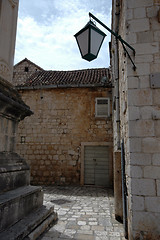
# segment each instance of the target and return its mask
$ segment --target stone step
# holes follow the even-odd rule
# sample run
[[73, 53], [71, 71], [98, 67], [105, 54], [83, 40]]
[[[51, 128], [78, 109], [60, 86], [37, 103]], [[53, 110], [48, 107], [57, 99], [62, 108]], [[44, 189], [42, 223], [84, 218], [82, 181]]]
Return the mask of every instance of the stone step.
[[30, 176], [29, 167], [28, 165], [23, 158], [21, 158], [18, 154], [11, 152], [10, 153], [4, 152], [0, 152], [0, 194], [4, 192], [12, 190], [20, 187], [29, 185], [30, 181]]
[[30, 173], [28, 169], [20, 169], [22, 170], [17, 169], [13, 171], [3, 172], [1, 171], [2, 169], [0, 165], [0, 194], [2, 194], [4, 192], [10, 191], [17, 188], [29, 185], [30, 183]]
[[57, 215], [54, 211], [54, 207], [46, 206], [43, 205], [38, 209], [34, 211], [12, 226], [4, 231], [0, 233], [0, 240], [35, 240], [52, 224], [57, 221]]
[[1, 195], [0, 196], [0, 232], [19, 221], [21, 219], [25, 216], [41, 206], [42, 206], [43, 202], [43, 193], [41, 187], [33, 186], [28, 186], [22, 187], [17, 189], [6, 192]]

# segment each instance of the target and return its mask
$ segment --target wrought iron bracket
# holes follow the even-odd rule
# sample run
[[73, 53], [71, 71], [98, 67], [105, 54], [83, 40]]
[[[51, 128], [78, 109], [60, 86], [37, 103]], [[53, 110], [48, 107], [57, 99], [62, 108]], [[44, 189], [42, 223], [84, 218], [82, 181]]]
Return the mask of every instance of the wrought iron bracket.
[[133, 66], [133, 70], [135, 71], [136, 69], [136, 65], [135, 65], [133, 60], [130, 55], [127, 49], [126, 50], [126, 46], [132, 50], [135, 57], [135, 53], [136, 53], [134, 48], [123, 39], [122, 38], [121, 36], [116, 33], [108, 27], [102, 22], [91, 13], [89, 11], [89, 17], [91, 17], [92, 18], [106, 29], [120, 41], [126, 54], [127, 54]]

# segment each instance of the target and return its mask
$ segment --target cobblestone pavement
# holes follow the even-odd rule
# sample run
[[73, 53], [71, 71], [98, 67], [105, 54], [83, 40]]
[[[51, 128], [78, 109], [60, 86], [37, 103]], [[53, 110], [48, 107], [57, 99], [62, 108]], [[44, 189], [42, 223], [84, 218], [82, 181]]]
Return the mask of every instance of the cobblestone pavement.
[[44, 187], [44, 200], [46, 204], [53, 205], [54, 203], [55, 210], [58, 214], [58, 222], [53, 226], [41, 237], [41, 240], [62, 240], [66, 239], [85, 240], [125, 240], [123, 233], [123, 225], [118, 222], [114, 219], [114, 204], [113, 191], [109, 189], [90, 187], [68, 187], [55, 186], [51, 187]]

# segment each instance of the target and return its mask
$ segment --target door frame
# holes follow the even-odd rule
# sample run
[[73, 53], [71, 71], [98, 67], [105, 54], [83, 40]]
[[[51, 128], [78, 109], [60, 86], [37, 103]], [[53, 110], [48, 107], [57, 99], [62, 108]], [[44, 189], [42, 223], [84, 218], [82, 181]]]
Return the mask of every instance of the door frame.
[[113, 146], [112, 142], [81, 142], [81, 158], [80, 156], [81, 162], [81, 166], [80, 181], [80, 185], [84, 185], [84, 159], [85, 161], [84, 156], [84, 150], [86, 146], [105, 146], [109, 147], [109, 179], [111, 187], [113, 186]]

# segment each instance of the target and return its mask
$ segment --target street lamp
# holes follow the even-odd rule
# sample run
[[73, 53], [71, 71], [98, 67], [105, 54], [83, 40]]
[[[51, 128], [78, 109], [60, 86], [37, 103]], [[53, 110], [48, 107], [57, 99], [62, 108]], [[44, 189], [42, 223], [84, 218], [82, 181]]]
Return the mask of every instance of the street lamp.
[[98, 54], [106, 34], [104, 33], [90, 20], [83, 29], [82, 29], [77, 33], [74, 35], [76, 39], [78, 45], [82, 58], [88, 61], [91, 61], [97, 58]]
[[[92, 61], [93, 60], [97, 57], [106, 34], [103, 32], [90, 20], [86, 25], [86, 26], [79, 31], [79, 32], [74, 35], [76, 39], [82, 58], [88, 61]], [[106, 29], [118, 39], [121, 43], [125, 52], [128, 56], [130, 60], [133, 65], [133, 69], [136, 70], [136, 67], [127, 49], [126, 50], [126, 46], [132, 50], [135, 56], [135, 49], [131, 46], [124, 40], [122, 39], [120, 35], [117, 34], [109, 28], [91, 13], [89, 13], [89, 17], [94, 19], [96, 21]]]

